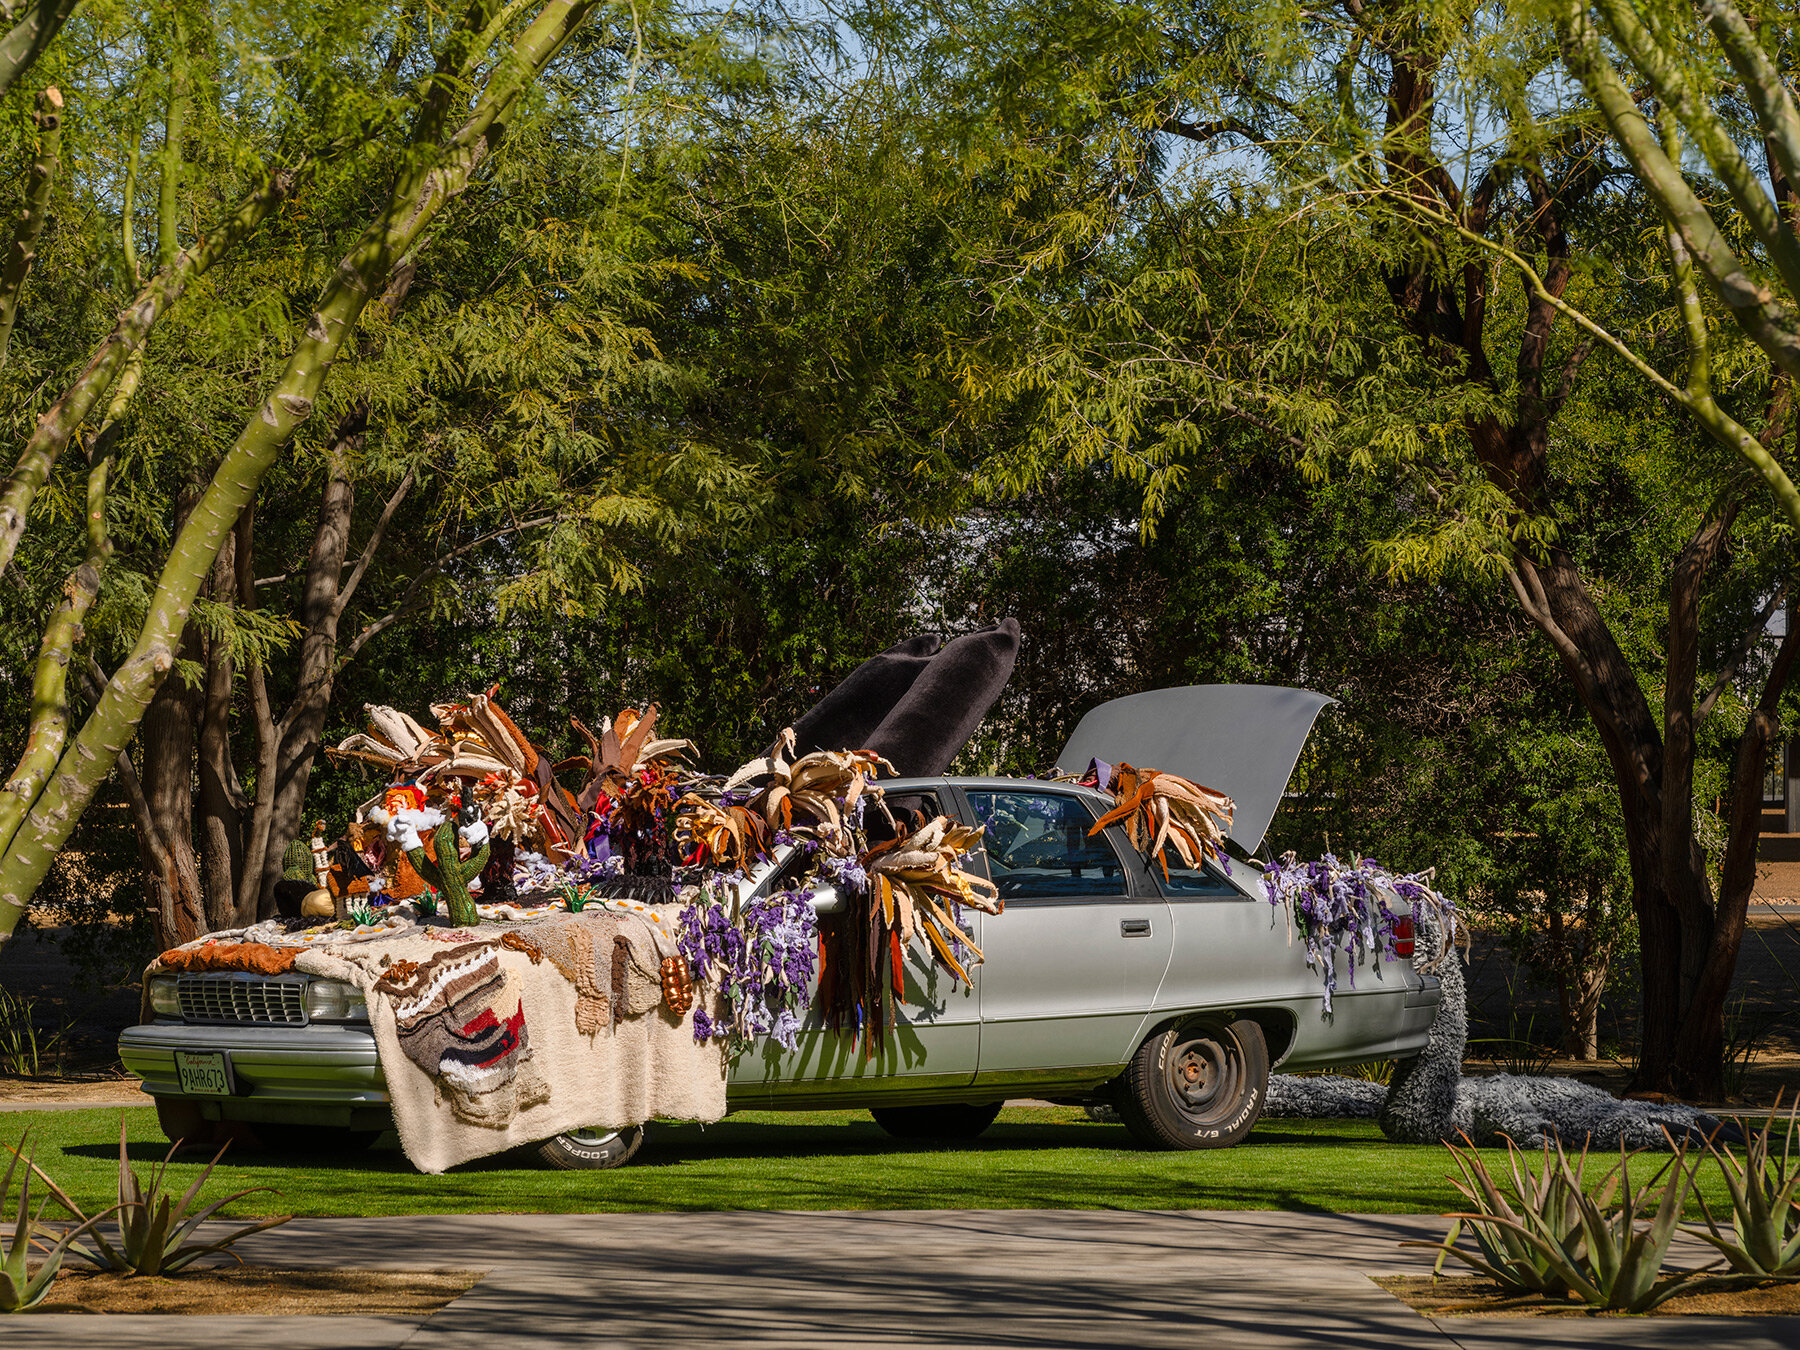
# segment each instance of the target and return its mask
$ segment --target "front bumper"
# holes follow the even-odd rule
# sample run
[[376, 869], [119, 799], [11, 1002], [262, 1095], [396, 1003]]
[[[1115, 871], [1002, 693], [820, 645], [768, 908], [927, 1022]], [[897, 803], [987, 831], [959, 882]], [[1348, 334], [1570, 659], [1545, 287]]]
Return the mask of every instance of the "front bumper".
[[[362, 1128], [387, 1117], [389, 1098], [372, 1031], [360, 1027], [316, 1024], [298, 1027], [259, 1027], [232, 1025], [192, 1025], [171, 1021], [132, 1026], [120, 1034], [119, 1055], [126, 1069], [142, 1078], [145, 1092], [191, 1103], [212, 1119], [331, 1124]], [[224, 1051], [231, 1065], [236, 1091], [232, 1096], [184, 1095], [173, 1062], [177, 1051]]]

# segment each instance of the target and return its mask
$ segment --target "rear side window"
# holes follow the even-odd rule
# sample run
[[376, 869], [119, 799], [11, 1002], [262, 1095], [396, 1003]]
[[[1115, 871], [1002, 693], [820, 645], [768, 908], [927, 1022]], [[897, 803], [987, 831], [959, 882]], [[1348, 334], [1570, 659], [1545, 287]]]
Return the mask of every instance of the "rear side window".
[[[1211, 869], [1188, 867], [1173, 847], [1165, 846], [1160, 858], [1151, 861], [1148, 870], [1164, 894], [1171, 898], [1189, 897], [1193, 898], [1244, 899], [1242, 893]], [[1234, 863], [1240, 874], [1250, 864]], [[1168, 873], [1164, 877], [1164, 865]]]
[[1126, 870], [1104, 835], [1088, 836], [1096, 819], [1081, 799], [1067, 794], [1042, 792], [970, 792], [967, 797], [977, 822], [985, 827], [985, 845], [990, 874], [1002, 897], [1125, 896], [1128, 892]]
[[[871, 846], [887, 842], [897, 836], [909, 835], [945, 812], [937, 792], [913, 791], [902, 793], [884, 793], [886, 813], [871, 805], [865, 809], [864, 824]], [[893, 822], [891, 827], [888, 822], [890, 816]]]

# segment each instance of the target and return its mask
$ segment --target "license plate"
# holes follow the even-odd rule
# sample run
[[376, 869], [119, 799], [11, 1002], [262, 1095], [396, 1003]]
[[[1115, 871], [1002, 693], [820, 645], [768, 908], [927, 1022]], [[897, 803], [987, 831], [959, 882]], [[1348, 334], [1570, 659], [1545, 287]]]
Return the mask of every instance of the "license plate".
[[177, 1052], [175, 1054], [175, 1065], [180, 1086], [184, 1094], [225, 1096], [233, 1094], [234, 1086], [231, 1066], [226, 1052]]

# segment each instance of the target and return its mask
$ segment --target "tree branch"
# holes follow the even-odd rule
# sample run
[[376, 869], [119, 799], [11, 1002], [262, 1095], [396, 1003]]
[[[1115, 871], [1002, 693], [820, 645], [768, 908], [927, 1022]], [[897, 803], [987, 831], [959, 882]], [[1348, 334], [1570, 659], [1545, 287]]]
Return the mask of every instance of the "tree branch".
[[68, 738], [70, 715], [67, 694], [67, 674], [74, 647], [83, 638], [83, 620], [98, 594], [103, 569], [113, 550], [107, 525], [106, 499], [111, 460], [104, 457], [90, 469], [87, 494], [87, 547], [83, 561], [70, 572], [64, 583], [62, 596], [45, 627], [33, 681], [31, 718], [26, 744], [18, 764], [0, 792], [0, 836], [14, 832], [61, 755]]
[[1695, 716], [1696, 729], [1703, 723], [1724, 691], [1735, 678], [1765, 632], [1774, 612], [1785, 600], [1788, 588], [1784, 583], [1770, 598], [1745, 632], [1738, 646], [1698, 705]]
[[[139, 837], [150, 851], [158, 870], [166, 874], [172, 868], [172, 861], [162, 839], [128, 750], [123, 749], [118, 752], [113, 766], [127, 799]], [[82, 672], [83, 691], [91, 704], [98, 702], [107, 681], [104, 671], [90, 655]]]
[[0, 274], [0, 367], [5, 364], [22, 292], [36, 254], [36, 243], [47, 219], [52, 184], [59, 166], [62, 95], [55, 86], [41, 91], [33, 118], [40, 134], [13, 243]]
[[189, 99], [187, 46], [178, 6], [171, 11], [169, 43], [169, 64], [157, 208], [157, 263], [159, 268], [169, 269], [178, 255], [178, 192], [184, 157], [185, 118]]
[[179, 255], [174, 266], [157, 274], [119, 318], [112, 332], [100, 343], [66, 391], [40, 419], [14, 469], [0, 489], [0, 575], [7, 569], [26, 527], [29, 508], [74, 433], [102, 397], [111, 389], [158, 319], [180, 300], [189, 284], [250, 235], [293, 187], [297, 173], [285, 171], [269, 176], [241, 202], [231, 216]]
[[0, 96], [4, 95], [45, 51], [78, 4], [80, 0], [31, 0], [25, 13], [0, 41]]
[[445, 569], [448, 564], [478, 547], [493, 540], [558, 521], [562, 516], [552, 513], [492, 531], [466, 543], [437, 559], [414, 577], [393, 609], [365, 627], [350, 644], [339, 659], [338, 669], [348, 665], [368, 641], [401, 619], [419, 611], [424, 606], [417, 598], [425, 582]]
[[1163, 132], [1176, 135], [1197, 143], [1205, 144], [1222, 135], [1235, 134], [1257, 145], [1266, 145], [1270, 138], [1257, 129], [1231, 116], [1203, 123], [1191, 123], [1174, 116], [1166, 116], [1158, 127]]
[[1794, 316], [1744, 269], [1730, 243], [1687, 182], [1685, 175], [1657, 143], [1639, 106], [1614, 69], [1589, 18], [1585, 0], [1565, 0], [1556, 22], [1567, 68], [1588, 91], [1638, 177], [1667, 220], [1680, 231], [1684, 242], [1709, 284], [1743, 330], [1790, 376], [1800, 376], [1800, 333], [1795, 330]]
[[1770, 62], [1745, 17], [1724, 0], [1702, 0], [1699, 7], [1743, 84], [1743, 94], [1754, 110], [1767, 147], [1789, 185], [1800, 181], [1800, 114], [1781, 72]]
[[335, 602], [335, 609], [338, 616], [343, 614], [378, 550], [395, 513], [416, 482], [415, 470], [409, 469], [398, 486], [388, 499], [357, 560], [341, 588]]

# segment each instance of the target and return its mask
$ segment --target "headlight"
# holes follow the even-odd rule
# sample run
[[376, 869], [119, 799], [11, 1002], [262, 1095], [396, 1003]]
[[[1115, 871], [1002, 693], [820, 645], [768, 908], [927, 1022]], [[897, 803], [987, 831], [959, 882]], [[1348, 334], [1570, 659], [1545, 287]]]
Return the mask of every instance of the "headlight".
[[171, 975], [157, 975], [150, 979], [148, 985], [148, 997], [151, 1008], [158, 1016], [179, 1017], [180, 1013], [176, 977]]
[[309, 1021], [327, 1021], [368, 1020], [367, 1007], [363, 991], [343, 981], [316, 978], [308, 983], [304, 998], [304, 1008]]

